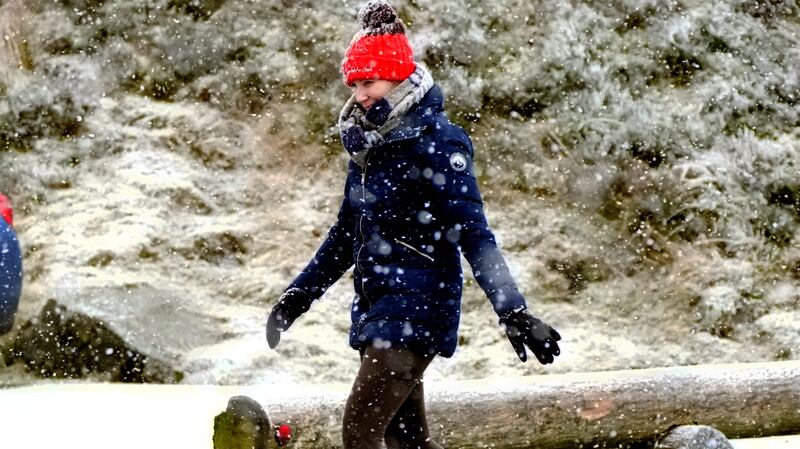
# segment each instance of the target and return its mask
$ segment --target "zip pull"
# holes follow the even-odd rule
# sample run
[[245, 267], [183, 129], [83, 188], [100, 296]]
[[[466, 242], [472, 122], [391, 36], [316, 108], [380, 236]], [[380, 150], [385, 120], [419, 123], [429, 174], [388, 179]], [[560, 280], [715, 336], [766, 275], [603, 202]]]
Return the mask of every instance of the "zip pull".
[[435, 262], [434, 258], [426, 254], [425, 254], [409, 244], [402, 241], [396, 238], [394, 238], [395, 241], [400, 244], [414, 251], [420, 255], [428, 259], [432, 262]]
[[367, 150], [367, 153], [365, 159], [364, 165], [362, 168], [362, 187], [365, 187], [365, 185], [367, 169], [369, 158], [371, 154], [371, 150]]

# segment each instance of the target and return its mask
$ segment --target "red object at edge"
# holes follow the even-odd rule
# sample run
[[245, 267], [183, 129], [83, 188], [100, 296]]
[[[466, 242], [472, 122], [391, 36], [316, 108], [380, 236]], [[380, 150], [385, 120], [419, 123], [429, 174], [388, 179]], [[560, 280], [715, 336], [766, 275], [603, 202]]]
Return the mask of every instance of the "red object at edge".
[[275, 428], [275, 439], [279, 446], [285, 446], [291, 439], [291, 427], [285, 424], [281, 424]]
[[0, 192], [0, 214], [8, 224], [13, 226], [13, 209], [11, 205], [10, 200], [4, 195]]

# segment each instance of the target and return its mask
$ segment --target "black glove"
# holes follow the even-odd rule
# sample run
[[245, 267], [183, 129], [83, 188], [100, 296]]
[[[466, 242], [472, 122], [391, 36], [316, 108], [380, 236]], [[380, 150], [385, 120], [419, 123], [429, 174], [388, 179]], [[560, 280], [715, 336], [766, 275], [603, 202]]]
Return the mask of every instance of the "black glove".
[[522, 307], [505, 313], [500, 317], [499, 324], [504, 328], [508, 338], [521, 361], [525, 362], [527, 357], [525, 345], [531, 350], [542, 364], [553, 363], [554, 357], [560, 355], [560, 350], [557, 341], [561, 339], [559, 333], [551, 327], [536, 317], [526, 308]]
[[354, 125], [346, 129], [340, 136], [344, 147], [350, 153], [357, 153], [364, 150], [368, 147], [368, 140], [361, 126]]
[[381, 126], [385, 124], [392, 110], [390, 105], [386, 98], [382, 98], [372, 104], [365, 114], [365, 118], [371, 123], [377, 126]]
[[280, 333], [287, 330], [300, 315], [308, 310], [312, 301], [310, 297], [302, 290], [298, 288], [290, 288], [282, 294], [277, 303], [272, 310], [268, 317], [266, 328], [266, 335], [269, 346], [273, 349], [277, 346], [280, 340]]

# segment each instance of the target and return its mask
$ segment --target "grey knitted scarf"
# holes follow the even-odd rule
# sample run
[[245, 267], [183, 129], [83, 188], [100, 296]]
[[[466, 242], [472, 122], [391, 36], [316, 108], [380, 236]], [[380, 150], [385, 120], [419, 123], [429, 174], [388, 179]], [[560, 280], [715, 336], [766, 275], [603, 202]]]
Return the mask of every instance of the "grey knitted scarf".
[[421, 64], [417, 62], [415, 71], [405, 80], [390, 91], [385, 97], [391, 109], [387, 119], [382, 125], [373, 124], [366, 119], [364, 112], [359, 106], [355, 99], [355, 95], [351, 96], [343, 108], [339, 116], [338, 127], [340, 134], [355, 126], [361, 127], [366, 138], [366, 143], [363, 149], [350, 153], [352, 159], [363, 168], [368, 150], [382, 142], [385, 136], [398, 125], [405, 114], [424, 97], [434, 84], [433, 78], [427, 69]]

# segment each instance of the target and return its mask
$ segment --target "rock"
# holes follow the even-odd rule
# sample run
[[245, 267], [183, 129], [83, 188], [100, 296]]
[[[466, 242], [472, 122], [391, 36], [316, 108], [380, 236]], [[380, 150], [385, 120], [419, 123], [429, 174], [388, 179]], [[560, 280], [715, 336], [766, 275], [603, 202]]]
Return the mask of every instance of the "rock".
[[733, 447], [725, 435], [718, 430], [712, 427], [699, 425], [687, 425], [674, 428], [656, 443], [655, 449], [733, 449]]
[[6, 364], [22, 361], [30, 371], [44, 378], [82, 378], [92, 373], [107, 376], [109, 381], [141, 383], [171, 383], [179, 381], [183, 374], [172, 369], [165, 363], [141, 353], [131, 347], [102, 322], [84, 314], [71, 312], [51, 298], [43, 308], [39, 316], [24, 323], [10, 346], [1, 350]]

